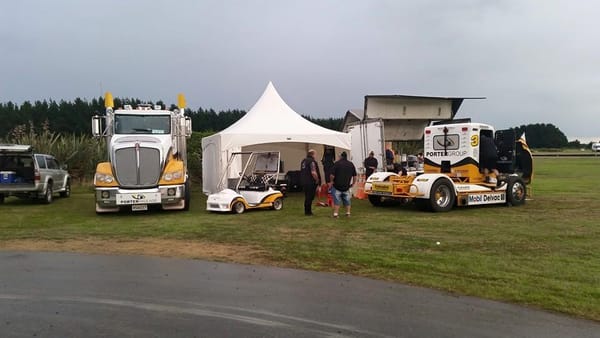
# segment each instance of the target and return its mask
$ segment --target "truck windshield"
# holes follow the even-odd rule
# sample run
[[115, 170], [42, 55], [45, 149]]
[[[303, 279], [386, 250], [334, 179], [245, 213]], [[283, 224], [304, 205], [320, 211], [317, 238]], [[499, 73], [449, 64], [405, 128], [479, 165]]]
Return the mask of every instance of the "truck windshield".
[[170, 115], [145, 115], [137, 114], [133, 115], [123, 114], [117, 114], [115, 117], [115, 134], [170, 134]]

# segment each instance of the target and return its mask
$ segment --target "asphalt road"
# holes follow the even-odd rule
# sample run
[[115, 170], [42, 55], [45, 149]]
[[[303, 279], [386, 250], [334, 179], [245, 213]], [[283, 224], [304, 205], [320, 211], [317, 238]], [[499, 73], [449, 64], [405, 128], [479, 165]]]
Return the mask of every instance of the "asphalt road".
[[188, 260], [130, 256], [108, 256], [62, 253], [0, 252], [0, 337], [122, 337], [126, 336], [155, 337], [472, 337], [600, 337], [600, 324], [502, 303], [467, 297], [460, 297], [421, 288], [348, 276], [286, 269]]

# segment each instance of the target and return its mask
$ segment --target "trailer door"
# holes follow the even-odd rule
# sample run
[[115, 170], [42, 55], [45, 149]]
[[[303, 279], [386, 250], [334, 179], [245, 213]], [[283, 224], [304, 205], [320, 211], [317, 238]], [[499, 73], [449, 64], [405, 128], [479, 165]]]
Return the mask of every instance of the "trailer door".
[[384, 122], [380, 119], [369, 119], [369, 120], [357, 122], [348, 126], [348, 131], [351, 135], [352, 142], [351, 145], [351, 160], [360, 173], [364, 173], [364, 160], [368, 155], [370, 151], [373, 151], [378, 161], [378, 171], [384, 171], [385, 158], [384, 141]]

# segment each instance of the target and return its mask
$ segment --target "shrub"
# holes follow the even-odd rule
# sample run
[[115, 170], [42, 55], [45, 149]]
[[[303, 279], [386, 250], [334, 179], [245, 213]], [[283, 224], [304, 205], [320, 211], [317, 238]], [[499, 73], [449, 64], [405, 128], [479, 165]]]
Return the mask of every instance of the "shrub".
[[31, 120], [28, 124], [18, 125], [11, 130], [4, 141], [5, 143], [24, 144], [33, 146], [35, 152], [50, 154], [56, 157], [59, 162], [68, 165], [68, 169], [74, 180], [77, 180], [81, 182], [91, 180], [95, 171], [96, 163], [106, 159], [106, 149], [104, 140], [98, 140], [86, 135], [64, 135], [51, 131], [47, 120], [38, 132]]

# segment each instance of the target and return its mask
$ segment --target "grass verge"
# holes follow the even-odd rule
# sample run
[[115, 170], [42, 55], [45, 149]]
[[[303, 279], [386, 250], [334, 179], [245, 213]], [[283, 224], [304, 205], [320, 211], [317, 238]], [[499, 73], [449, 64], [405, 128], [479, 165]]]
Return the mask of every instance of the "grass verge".
[[[366, 201], [354, 200], [352, 218], [332, 219], [328, 208], [315, 207], [315, 217], [303, 217], [303, 195], [293, 194], [286, 198], [282, 211], [252, 211], [239, 215], [209, 213], [204, 211], [206, 198], [196, 190], [192, 197], [193, 202], [189, 212], [154, 212], [97, 216], [94, 211], [93, 196], [89, 187], [80, 187], [69, 199], [58, 199], [50, 206], [10, 198], [0, 208], [0, 248], [36, 248], [46, 250], [70, 250], [90, 252], [144, 253], [274, 265], [352, 274], [431, 287], [451, 292], [517, 303], [570, 314], [600, 321], [600, 208], [600, 191], [595, 189], [600, 179], [600, 158], [541, 158], [535, 160], [536, 172], [533, 187], [533, 199], [520, 207], [495, 206], [463, 208], [439, 214], [421, 212], [411, 206], [373, 207]], [[188, 248], [186, 253], [165, 249], [160, 246], [179, 246]], [[210, 248], [218, 248], [217, 255]]]

